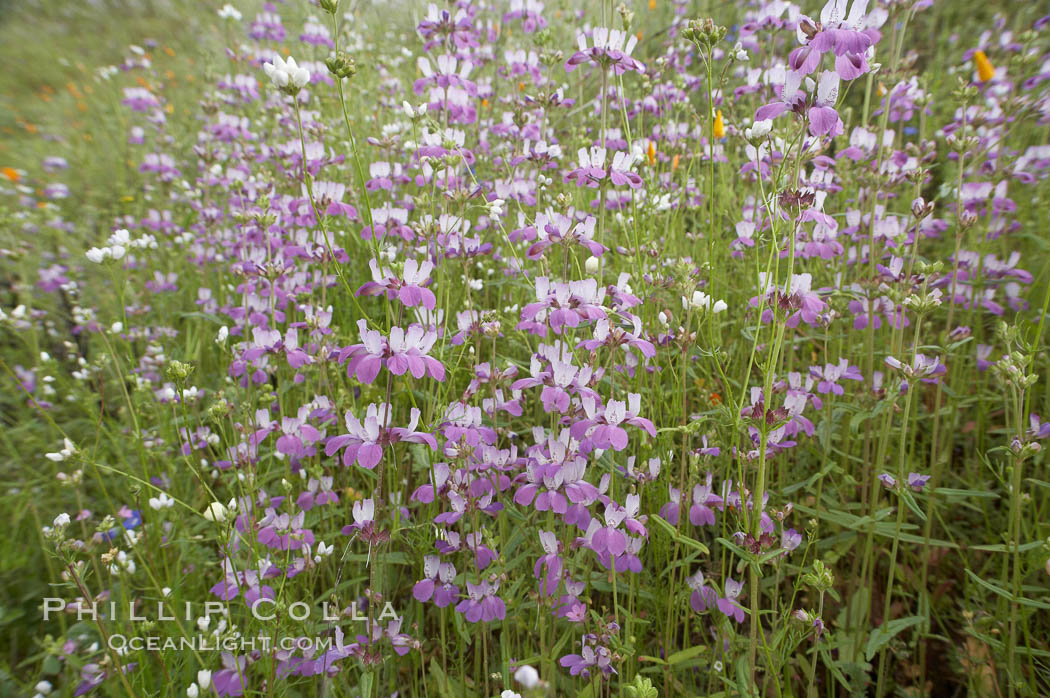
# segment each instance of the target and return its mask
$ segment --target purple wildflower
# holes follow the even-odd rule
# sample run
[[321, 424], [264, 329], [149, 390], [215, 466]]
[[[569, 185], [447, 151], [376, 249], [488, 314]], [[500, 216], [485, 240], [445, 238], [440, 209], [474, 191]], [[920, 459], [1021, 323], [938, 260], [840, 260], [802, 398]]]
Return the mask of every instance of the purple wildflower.
[[725, 584], [725, 597], [721, 598], [717, 601], [718, 610], [728, 617], [733, 619], [738, 623], [743, 623], [745, 617], [745, 613], [744, 609], [737, 600], [743, 588], [743, 582], [734, 581], [731, 577], [726, 579]]
[[345, 449], [342, 458], [343, 465], [349, 466], [355, 463], [364, 468], [373, 469], [379, 462], [383, 454], [383, 449], [399, 442], [422, 443], [436, 449], [438, 444], [430, 433], [415, 431], [420, 415], [418, 408], [412, 408], [408, 427], [391, 427], [392, 407], [386, 403], [372, 404], [367, 407], [364, 421], [359, 420], [350, 410], [345, 413], [344, 418], [348, 434], [330, 437], [326, 442], [325, 453], [329, 458], [340, 450]]
[[417, 601], [424, 602], [432, 600], [440, 608], [448, 607], [459, 595], [459, 588], [453, 583], [456, 575], [455, 566], [449, 562], [442, 562], [437, 555], [427, 555], [424, 559], [424, 578], [415, 584], [413, 588], [413, 596]]
[[467, 581], [467, 588], [468, 598], [460, 602], [456, 607], [456, 611], [462, 614], [468, 622], [474, 623], [505, 619], [506, 609], [503, 600], [496, 595], [499, 589], [499, 581], [490, 582], [482, 579], [477, 585]]

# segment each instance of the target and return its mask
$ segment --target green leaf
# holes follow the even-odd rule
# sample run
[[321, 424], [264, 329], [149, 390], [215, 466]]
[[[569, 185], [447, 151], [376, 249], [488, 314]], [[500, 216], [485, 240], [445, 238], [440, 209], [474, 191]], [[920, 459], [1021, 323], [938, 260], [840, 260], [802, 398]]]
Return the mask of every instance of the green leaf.
[[924, 512], [922, 512], [914, 498], [913, 493], [905, 489], [901, 489], [899, 495], [900, 497], [911, 511], [917, 515], [921, 520], [925, 522], [927, 518]]
[[851, 417], [849, 425], [851, 433], [858, 433], [862, 423], [872, 415], [868, 412], [858, 412]]
[[366, 671], [361, 674], [360, 686], [361, 694], [364, 696], [372, 696], [372, 688], [375, 677], [373, 671]]
[[42, 670], [45, 675], [56, 676], [62, 671], [62, 665], [58, 658], [52, 655], [48, 655], [45, 659], [42, 665]]
[[[610, 583], [603, 579], [591, 581], [594, 589], [602, 592], [611, 593], [613, 588]], [[634, 591], [634, 595], [638, 598], [644, 599], [648, 601], [654, 601], [657, 597], [650, 591], [640, 587]], [[628, 588], [622, 580], [618, 584], [618, 588], [622, 590]], [[619, 569], [618, 574], [623, 571]], [[622, 599], [621, 606], [622, 608]]]
[[1038, 601], [1022, 597], [1016, 597], [1009, 591], [999, 586], [984, 580], [967, 568], [966, 573], [974, 582], [988, 590], [1014, 603], [1034, 608], [1046, 610], [1050, 610], [1050, 603]]
[[583, 688], [576, 694], [576, 698], [593, 698], [594, 694], [594, 683], [592, 682], [587, 685]]
[[742, 654], [735, 667], [736, 679], [735, 686], [739, 695], [745, 698], [754, 698], [757, 694], [757, 687], [750, 680], [751, 668], [746, 654]]
[[975, 490], [938, 487], [933, 491], [937, 496], [967, 498], [974, 497], [983, 498], [998, 499], [999, 495], [997, 493], [985, 490]]
[[559, 656], [573, 635], [572, 630], [569, 630], [561, 636], [555, 645], [552, 651], [552, 656]]
[[708, 651], [709, 648], [705, 645], [698, 645], [676, 652], [669, 656], [667, 662], [670, 666], [674, 666], [680, 663], [693, 659], [702, 654]]
[[468, 630], [462, 616], [464, 614], [456, 613], [453, 614], [454, 624], [456, 632], [464, 643], [464, 644], [469, 645], [473, 642], [473, 636], [472, 631]]
[[[979, 633], [971, 627], [966, 632], [970, 635], [979, 639], [990, 647], [1001, 652], [1005, 650], [1005, 646], [1003, 642], [993, 637]], [[1050, 651], [1040, 650], [1034, 648], [1030, 649], [1026, 647], [1016, 647], [1015, 652], [1023, 656], [1036, 657], [1046, 659], [1050, 659]]]
[[430, 674], [438, 679], [437, 692], [441, 698], [476, 698], [476, 692], [467, 690], [466, 686], [460, 686], [458, 682], [454, 681], [445, 674], [436, 660], [432, 658], [430, 665]]
[[807, 479], [783, 488], [784, 495], [788, 496], [799, 490], [810, 491], [818, 481], [833, 471], [838, 469], [837, 463], [829, 462], [824, 468]]
[[1050, 489], [1050, 483], [1040, 480], [1033, 478], [1025, 478], [1025, 482], [1044, 488]]
[[216, 325], [221, 325], [222, 321], [220, 318], [214, 315], [197, 311], [199, 312], [188, 312], [176, 313], [177, 316], [182, 319], [191, 319], [204, 320]]
[[851, 690], [852, 688], [849, 682], [843, 674], [834, 660], [827, 648], [821, 647], [819, 650], [822, 661], [832, 674], [835, 679], [847, 690]]
[[658, 515], [654, 515], [649, 518], [654, 521], [669, 534], [673, 541], [699, 551], [706, 555], [710, 552], [707, 546], [687, 536], [681, 535], [675, 527]]
[[[1013, 545], [1001, 544], [986, 544], [984, 545], [971, 546], [967, 549], [972, 550], [986, 552], [1013, 553], [1014, 549]], [[1043, 541], [1036, 540], [1026, 543], [1019, 546], [1019, 552], [1026, 552], [1039, 547], [1043, 546]]]
[[[897, 537], [902, 541], [952, 549], [959, 549], [958, 545], [950, 541], [932, 538], [928, 539], [902, 530], [899, 534], [894, 523], [889, 521], [881, 521], [893, 511], [891, 506], [875, 512], [874, 522], [871, 517], [858, 517], [847, 512], [837, 511], [818, 511], [805, 505], [795, 504], [795, 509], [809, 516], [816, 516], [822, 519], [851, 530], [858, 531], [865, 531], [872, 530], [876, 536], [891, 538]], [[919, 527], [915, 524], [906, 524], [901, 528], [915, 530]]]
[[870, 662], [875, 655], [884, 647], [888, 644], [891, 639], [906, 629], [922, 623], [925, 618], [921, 616], [912, 616], [904, 618], [896, 619], [882, 625], [874, 630], [870, 636], [866, 649], [866, 660]]

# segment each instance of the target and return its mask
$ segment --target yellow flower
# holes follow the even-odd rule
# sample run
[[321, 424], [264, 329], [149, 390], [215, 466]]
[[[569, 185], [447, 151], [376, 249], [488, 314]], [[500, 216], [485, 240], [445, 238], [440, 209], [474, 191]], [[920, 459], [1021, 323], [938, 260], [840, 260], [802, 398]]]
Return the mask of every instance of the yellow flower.
[[654, 166], [656, 163], [656, 150], [654, 142], [650, 141], [648, 146], [647, 153], [648, 161], [650, 166]]
[[657, 4], [656, 0], [649, 0], [648, 6], [650, 11], [651, 10], [655, 10], [657, 5]]
[[8, 166], [4, 166], [0, 171], [4, 176], [12, 182], [17, 182], [20, 180], [21, 176], [19, 172], [13, 168]]
[[995, 76], [995, 70], [985, 53], [981, 50], [976, 50], [973, 57], [977, 70], [979, 82], [986, 82]]
[[713, 126], [713, 134], [715, 138], [720, 139], [725, 137], [725, 128], [722, 111], [717, 109], [715, 120]]

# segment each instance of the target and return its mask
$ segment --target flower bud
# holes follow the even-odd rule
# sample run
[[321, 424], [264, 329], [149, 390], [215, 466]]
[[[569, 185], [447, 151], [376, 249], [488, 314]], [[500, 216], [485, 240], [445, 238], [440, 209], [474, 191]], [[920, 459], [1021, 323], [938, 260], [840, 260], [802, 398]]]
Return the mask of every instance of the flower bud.
[[182, 382], [194, 371], [194, 366], [176, 360], [171, 362], [167, 368], [166, 373], [169, 378], [177, 382]]
[[212, 502], [205, 511], [203, 515], [206, 520], [216, 523], [221, 523], [225, 521], [228, 515], [228, 512], [225, 506], [219, 502]]
[[351, 77], [355, 75], [357, 71], [355, 60], [348, 54], [342, 51], [331, 55], [326, 59], [325, 64], [331, 74], [341, 79]]
[[772, 126], [772, 119], [755, 121], [752, 126], [745, 129], [744, 132], [745, 138], [750, 141], [756, 141], [766, 137], [771, 132]]
[[536, 669], [529, 665], [523, 665], [516, 670], [514, 674], [514, 679], [526, 689], [531, 689], [535, 687], [539, 684], [539, 675]]
[[934, 209], [934, 202], [926, 202], [923, 197], [917, 197], [912, 202], [911, 207], [912, 215], [918, 220], [920, 220], [931, 215]]

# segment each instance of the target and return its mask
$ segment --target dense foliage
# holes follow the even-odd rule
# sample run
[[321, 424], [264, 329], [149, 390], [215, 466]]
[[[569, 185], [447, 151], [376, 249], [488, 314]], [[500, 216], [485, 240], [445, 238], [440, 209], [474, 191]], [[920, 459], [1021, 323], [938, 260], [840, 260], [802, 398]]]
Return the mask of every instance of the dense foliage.
[[[119, 11], [102, 3], [70, 10], [31, 6], [4, 20], [8, 46], [54, 59], [4, 82], [11, 105], [0, 152], [0, 401], [8, 535], [1, 548], [4, 695], [638, 696], [1045, 695], [1050, 691], [1050, 481], [1040, 443], [1050, 435], [1045, 321], [1050, 295], [1045, 209], [1050, 200], [1050, 18], [1033, 3], [1009, 3], [1000, 11], [944, 0], [673, 2], [474, 0], [424, 5], [293, 0], [236, 7], [190, 3]], [[75, 17], [140, 33], [119, 57], [65, 55], [32, 32]]]

